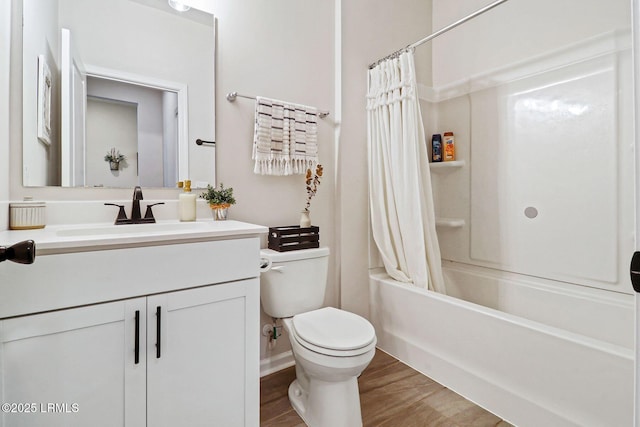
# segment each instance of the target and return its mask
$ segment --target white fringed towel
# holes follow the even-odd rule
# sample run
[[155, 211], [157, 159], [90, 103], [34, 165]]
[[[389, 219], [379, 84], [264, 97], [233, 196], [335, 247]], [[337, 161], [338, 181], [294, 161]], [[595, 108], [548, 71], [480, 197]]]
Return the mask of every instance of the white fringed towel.
[[318, 162], [317, 131], [317, 123], [318, 113], [316, 108], [256, 96], [255, 127], [252, 159], [255, 160], [254, 173], [265, 175], [280, 175], [305, 174], [308, 169], [314, 170]]

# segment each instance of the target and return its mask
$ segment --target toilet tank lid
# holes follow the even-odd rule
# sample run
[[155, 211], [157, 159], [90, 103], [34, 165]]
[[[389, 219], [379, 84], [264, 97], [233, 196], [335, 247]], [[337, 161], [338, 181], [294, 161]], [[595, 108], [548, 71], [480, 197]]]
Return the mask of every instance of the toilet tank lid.
[[315, 258], [324, 257], [328, 256], [330, 252], [328, 247], [322, 247], [318, 248], [306, 249], [280, 252], [270, 249], [261, 249], [260, 254], [261, 258], [266, 258], [275, 263]]

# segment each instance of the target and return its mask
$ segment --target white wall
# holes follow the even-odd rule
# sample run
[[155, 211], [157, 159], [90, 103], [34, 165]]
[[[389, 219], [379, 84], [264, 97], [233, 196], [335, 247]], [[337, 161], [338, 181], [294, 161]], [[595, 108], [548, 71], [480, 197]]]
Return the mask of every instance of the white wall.
[[[335, 237], [334, 150], [334, 97], [333, 2], [273, 0], [268, 2], [255, 1], [243, 2], [214, 2], [217, 25], [216, 87], [217, 181], [233, 187], [238, 203], [229, 211], [232, 218], [270, 226], [277, 226], [297, 224], [305, 202], [304, 176], [277, 177], [254, 175], [251, 157], [254, 115], [254, 101], [239, 98], [232, 104], [225, 99], [225, 93], [234, 91], [250, 96], [260, 95], [313, 106], [331, 111], [331, 115], [319, 121], [318, 138], [320, 162], [325, 166], [325, 173], [317, 194], [311, 204], [312, 223], [320, 227], [321, 245], [329, 246], [333, 254], [337, 250]], [[329, 305], [339, 305], [336, 259], [332, 254], [329, 275], [330, 284], [326, 300]], [[281, 340], [272, 352], [265, 351], [265, 345], [261, 347], [262, 357], [273, 355], [289, 348], [287, 340]], [[271, 320], [263, 316], [263, 323]]]
[[[341, 307], [368, 317], [368, 216], [367, 133], [365, 102], [368, 65], [376, 60], [424, 37], [431, 33], [431, 1], [415, 0], [390, 1], [378, 0], [344, 0], [342, 4], [342, 119], [338, 158], [339, 210], [341, 260], [340, 258]], [[416, 49], [416, 63], [427, 65], [415, 66], [422, 81], [429, 82], [429, 45], [424, 45]]]
[[[28, 83], [24, 85], [23, 102], [24, 110], [22, 114], [26, 117], [34, 118], [33, 123], [24, 126], [23, 132], [24, 138], [24, 171], [25, 181], [34, 186], [60, 185], [59, 167], [60, 157], [60, 51], [57, 16], [58, 1], [43, 2], [32, 0], [25, 0], [23, 9], [24, 17], [24, 35], [23, 44], [24, 54], [23, 59], [24, 81]], [[43, 55], [51, 73], [52, 82], [51, 117], [52, 128], [50, 145], [46, 145], [37, 138], [37, 126], [35, 119], [38, 113], [37, 107], [38, 93], [38, 55]]]
[[[541, 0], [533, 2], [513, 0], [502, 4], [486, 13], [433, 40], [433, 53], [437, 63], [434, 67], [434, 86], [440, 86], [466, 79], [471, 76], [535, 57], [558, 47], [559, 43], [566, 44], [574, 43], [595, 35], [618, 27], [621, 21], [630, 20], [630, 1], [575, 0]], [[490, 0], [468, 0], [452, 2], [448, 0], [433, 0], [433, 28], [439, 29], [490, 3]]]
[[8, 210], [9, 190], [9, 143], [10, 139], [9, 124], [10, 101], [9, 82], [10, 68], [9, 59], [11, 32], [11, 18], [10, 14], [11, 6], [11, 2], [0, 2], [0, 53], [0, 86], [0, 231], [4, 230], [8, 228]]

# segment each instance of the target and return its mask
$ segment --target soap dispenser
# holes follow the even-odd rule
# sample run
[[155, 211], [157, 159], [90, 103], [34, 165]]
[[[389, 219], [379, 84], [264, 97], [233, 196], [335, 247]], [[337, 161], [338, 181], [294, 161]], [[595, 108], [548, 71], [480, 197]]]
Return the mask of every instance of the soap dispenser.
[[185, 180], [183, 184], [182, 180], [178, 183], [178, 187], [183, 187], [184, 191], [179, 194], [179, 219], [184, 222], [189, 221], [196, 221], [196, 195], [191, 192], [191, 180]]

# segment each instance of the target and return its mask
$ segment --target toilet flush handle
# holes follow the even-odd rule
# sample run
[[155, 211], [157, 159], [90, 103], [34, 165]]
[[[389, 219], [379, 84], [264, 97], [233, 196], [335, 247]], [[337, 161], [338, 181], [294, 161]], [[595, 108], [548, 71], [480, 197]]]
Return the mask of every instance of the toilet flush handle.
[[283, 271], [285, 268], [285, 266], [274, 266], [270, 268], [272, 269], [270, 270], [274, 270], [280, 273], [283, 273], [282, 269]]

